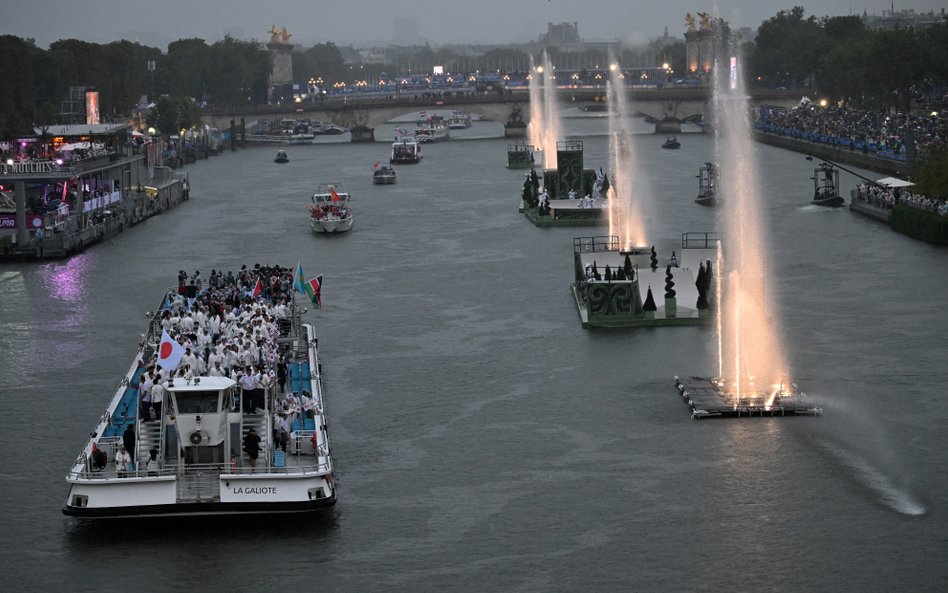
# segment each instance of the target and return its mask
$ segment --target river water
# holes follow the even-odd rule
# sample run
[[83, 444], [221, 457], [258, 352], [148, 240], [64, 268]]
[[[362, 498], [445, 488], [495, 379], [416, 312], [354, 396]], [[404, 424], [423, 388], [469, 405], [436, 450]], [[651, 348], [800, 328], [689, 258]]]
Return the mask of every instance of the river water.
[[[673, 386], [673, 375], [714, 374], [716, 350], [711, 329], [692, 327], [605, 331], [582, 330], [569, 290], [573, 237], [606, 233], [599, 229], [537, 229], [516, 213], [523, 173], [504, 169], [506, 140], [495, 137], [426, 145], [422, 164], [399, 167], [397, 186], [371, 186], [371, 165], [389, 155], [385, 142], [290, 147], [290, 164], [274, 165], [274, 148], [249, 148], [188, 166], [194, 199], [70, 260], [0, 268], [0, 390], [6, 403], [1, 423], [7, 455], [0, 481], [3, 580], [21, 590], [251, 591], [287, 588], [321, 591], [944, 591], [948, 586], [948, 455], [946, 253], [846, 211], [810, 207], [812, 164], [795, 153], [758, 145], [777, 311], [794, 378], [825, 409], [824, 417], [693, 421]], [[259, 262], [294, 266], [299, 259], [308, 275], [324, 274], [324, 310], [308, 313], [319, 334], [339, 489], [338, 506], [320, 516], [168, 520], [92, 524], [62, 516], [64, 475], [130, 363], [150, 311], [180, 270], [234, 269]], [[650, 242], [677, 240], [682, 232], [716, 230], [718, 211], [695, 205], [697, 168], [713, 154], [712, 138], [683, 133], [681, 151], [659, 150], [660, 136], [635, 135], [636, 151], [658, 206], [648, 219]], [[305, 207], [316, 182], [345, 181], [354, 196], [355, 229], [342, 237], [313, 236]], [[584, 135], [587, 167], [607, 166], [606, 118], [565, 120], [565, 133]], [[460, 136], [497, 136], [499, 123], [478, 123]], [[844, 173], [844, 188], [857, 181]]]

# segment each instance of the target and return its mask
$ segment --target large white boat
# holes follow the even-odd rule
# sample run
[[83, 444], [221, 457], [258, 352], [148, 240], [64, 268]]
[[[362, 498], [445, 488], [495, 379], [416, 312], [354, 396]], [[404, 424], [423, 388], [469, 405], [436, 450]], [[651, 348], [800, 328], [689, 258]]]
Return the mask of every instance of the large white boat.
[[353, 223], [353, 215], [349, 206], [350, 194], [341, 183], [328, 183], [319, 185], [312, 197], [312, 202], [309, 207], [310, 213], [310, 225], [313, 232], [328, 234], [341, 233], [351, 230]]
[[[68, 474], [69, 492], [62, 511], [67, 515], [92, 518], [304, 512], [333, 506], [336, 496], [316, 337], [312, 325], [301, 323], [299, 305], [274, 305], [267, 297], [246, 297], [241, 287], [226, 287], [209, 291], [193, 291], [196, 301], [172, 289], [164, 297], [130, 366]], [[140, 378], [167, 354], [162, 330], [179, 331], [179, 340], [186, 340], [186, 329], [167, 321], [188, 311], [212, 311], [227, 299], [245, 299], [236, 316], [225, 318], [224, 324], [245, 322], [257, 328], [268, 352], [285, 357], [287, 373], [286, 396], [280, 392], [277, 380], [251, 393], [228, 376], [178, 376], [168, 379], [170, 372], [162, 371], [165, 394], [158, 409], [139, 403]], [[260, 366], [270, 372], [280, 359], [273, 355]], [[288, 432], [272, 430], [283, 422]], [[279, 306], [283, 316], [270, 316]]]
[[431, 116], [427, 121], [419, 124], [415, 129], [414, 134], [418, 142], [423, 143], [428, 143], [449, 139], [449, 129], [443, 118], [439, 116]]

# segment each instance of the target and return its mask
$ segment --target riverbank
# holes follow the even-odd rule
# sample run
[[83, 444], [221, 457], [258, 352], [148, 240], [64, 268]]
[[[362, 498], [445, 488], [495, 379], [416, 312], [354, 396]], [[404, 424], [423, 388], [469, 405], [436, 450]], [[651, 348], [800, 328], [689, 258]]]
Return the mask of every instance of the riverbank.
[[899, 161], [878, 156], [874, 154], [862, 152], [852, 148], [813, 142], [766, 132], [759, 130], [753, 130], [754, 139], [759, 142], [778, 147], [849, 165], [903, 178], [908, 175], [909, 165], [908, 161]]

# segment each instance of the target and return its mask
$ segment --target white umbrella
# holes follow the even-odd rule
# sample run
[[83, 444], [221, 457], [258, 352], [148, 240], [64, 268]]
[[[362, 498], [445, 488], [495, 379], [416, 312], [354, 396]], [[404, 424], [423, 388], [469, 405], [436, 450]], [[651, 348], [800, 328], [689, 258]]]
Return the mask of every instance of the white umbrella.
[[876, 181], [877, 184], [890, 188], [910, 187], [915, 185], [914, 183], [904, 180], [892, 177], [886, 177]]

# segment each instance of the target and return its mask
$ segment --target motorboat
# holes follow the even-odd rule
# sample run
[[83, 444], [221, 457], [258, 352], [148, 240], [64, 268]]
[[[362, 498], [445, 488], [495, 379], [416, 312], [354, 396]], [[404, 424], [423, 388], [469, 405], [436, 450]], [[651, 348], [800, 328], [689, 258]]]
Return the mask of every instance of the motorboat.
[[310, 214], [310, 225], [313, 232], [320, 234], [335, 234], [349, 231], [353, 224], [353, 215], [349, 206], [350, 194], [341, 183], [327, 183], [318, 185], [316, 192], [312, 196], [309, 208]]
[[388, 165], [378, 165], [373, 172], [372, 182], [376, 185], [395, 184], [396, 182], [396, 174], [394, 168]]
[[667, 149], [679, 149], [681, 145], [675, 136], [666, 137], [664, 142], [660, 147]]
[[471, 127], [472, 118], [469, 113], [458, 111], [453, 111], [447, 122], [447, 127], [450, 129], [466, 129]]
[[286, 150], [278, 150], [276, 156], [274, 160], [275, 163], [288, 163], [289, 159]]
[[415, 137], [409, 136], [404, 136], [393, 142], [390, 164], [417, 164], [422, 158], [421, 146]]
[[839, 170], [828, 163], [823, 162], [814, 170], [814, 177], [810, 178], [814, 181], [814, 196], [810, 204], [829, 207], [840, 207], [844, 205], [845, 201], [843, 197], [839, 195]]
[[716, 206], [719, 202], [719, 198], [717, 194], [718, 188], [718, 180], [719, 170], [717, 165], [712, 162], [706, 162], [699, 170], [697, 177], [699, 180], [699, 192], [695, 202], [701, 205], [708, 206]]
[[[300, 305], [274, 303], [261, 288], [263, 278], [257, 277], [252, 297], [237, 285], [224, 286], [215, 294], [180, 284], [165, 291], [132, 361], [67, 474], [68, 491], [63, 514], [87, 519], [309, 512], [331, 507], [337, 501], [315, 330], [312, 324], [302, 323]], [[179, 342], [186, 331], [175, 321], [184, 310], [208, 311], [223, 305], [224, 298], [241, 303], [238, 315], [272, 328], [259, 336], [267, 351], [279, 355], [264, 363], [268, 372], [278, 357], [287, 360], [287, 375], [294, 397], [287, 398], [274, 382], [256, 390], [242, 391], [236, 378], [194, 372], [182, 364], [189, 355]], [[161, 385], [162, 403], [142, 403], [138, 390], [149, 383], [153, 397]], [[214, 336], [210, 349], [227, 348], [225, 337]], [[278, 434], [272, 429], [282, 421], [287, 429]]]

